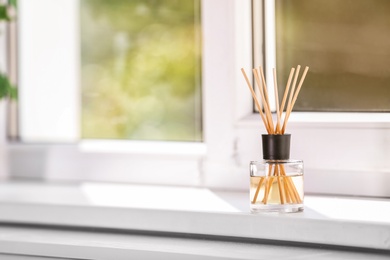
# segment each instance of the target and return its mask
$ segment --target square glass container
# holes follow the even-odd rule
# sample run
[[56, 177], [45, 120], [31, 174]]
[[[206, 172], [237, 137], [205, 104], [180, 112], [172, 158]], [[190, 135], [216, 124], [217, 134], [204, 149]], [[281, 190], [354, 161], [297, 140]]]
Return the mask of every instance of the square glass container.
[[252, 161], [250, 163], [250, 207], [252, 213], [265, 212], [296, 212], [303, 211], [304, 207], [303, 206], [304, 193], [303, 186], [304, 172], [303, 161], [299, 160], [289, 160], [274, 160]]

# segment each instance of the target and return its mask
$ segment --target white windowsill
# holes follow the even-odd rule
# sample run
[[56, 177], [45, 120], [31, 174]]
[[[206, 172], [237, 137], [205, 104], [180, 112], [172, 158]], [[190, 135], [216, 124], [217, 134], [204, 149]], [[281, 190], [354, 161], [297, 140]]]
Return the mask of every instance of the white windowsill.
[[249, 212], [248, 194], [244, 192], [217, 192], [206, 189], [171, 187], [88, 183], [67, 185], [36, 183], [2, 183], [0, 187], [0, 223], [14, 223], [102, 228], [204, 235], [285, 241], [355, 247], [385, 250], [390, 250], [390, 200], [382, 199], [369, 199], [305, 196], [305, 212], [281, 215], [273, 214], [254, 215]]

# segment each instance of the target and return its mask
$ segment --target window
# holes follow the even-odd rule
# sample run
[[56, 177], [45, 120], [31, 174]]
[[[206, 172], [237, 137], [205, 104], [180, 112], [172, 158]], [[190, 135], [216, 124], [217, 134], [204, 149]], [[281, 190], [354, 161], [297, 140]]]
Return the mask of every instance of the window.
[[[21, 136], [24, 141], [41, 142], [55, 141], [65, 142], [80, 139], [121, 139], [177, 141], [202, 141], [201, 117], [200, 60], [200, 0], [180, 1], [175, 0], [151, 1], [126, 1], [116, 0], [112, 2], [80, 0], [64, 1], [55, 5], [44, 0], [21, 1], [19, 10], [20, 20], [20, 51], [21, 119]], [[52, 11], [42, 13], [41, 6]]]
[[[362, 1], [319, 0], [279, 1], [270, 1], [266, 4], [265, 21], [266, 62], [269, 77], [271, 77], [270, 68], [277, 67], [280, 94], [283, 94], [285, 85], [291, 68], [299, 64], [310, 67], [310, 76], [306, 80], [296, 104], [295, 111], [373, 112], [381, 112], [390, 111], [390, 104], [389, 71], [386, 64], [390, 51], [387, 43], [390, 39], [387, 33], [390, 21], [385, 10], [390, 10], [389, 2], [380, 0], [372, 2]], [[257, 17], [254, 23], [255, 31], [255, 54], [259, 56], [262, 39], [259, 33], [263, 31], [259, 13], [261, 8], [257, 8], [255, 13]], [[260, 56], [254, 62], [262, 65]], [[258, 1], [254, 1], [255, 5], [259, 5]]]
[[[387, 48], [371, 38], [376, 34], [382, 38], [388, 26], [387, 17], [382, 14], [388, 3], [380, 0], [374, 4], [363, 1], [277, 1], [254, 1], [254, 62], [257, 67], [265, 61], [268, 78], [270, 78], [270, 68], [277, 67], [280, 76], [279, 85], [286, 82], [290, 68], [299, 64], [303, 66], [310, 65], [310, 70], [299, 98], [300, 103], [290, 118], [288, 130], [293, 136], [293, 147], [291, 153], [294, 157], [303, 159], [305, 163], [305, 191], [316, 193], [328, 193], [379, 196], [389, 196], [380, 183], [390, 181], [390, 166], [386, 159], [389, 155], [388, 148], [390, 133], [390, 115], [386, 113], [356, 113], [358, 111], [389, 111], [388, 95], [384, 96], [389, 90], [386, 83], [389, 73], [384, 69], [376, 70], [384, 61], [379, 53], [388, 53]], [[369, 13], [375, 13], [376, 19], [371, 19]], [[370, 11], [362, 12], [369, 4]], [[347, 15], [353, 9], [354, 17]], [[249, 124], [253, 119], [249, 118], [244, 124]], [[348, 179], [354, 185], [345, 185]], [[337, 113], [324, 113], [330, 111], [341, 111]], [[365, 63], [355, 62], [364, 59]], [[355, 113], [345, 113], [353, 110]]]
[[[247, 93], [240, 90], [236, 92], [233, 87], [242, 79], [237, 77], [241, 65], [251, 66], [251, 30], [250, 1], [243, 1], [239, 3], [235, 1], [201, 1], [202, 37], [202, 143], [163, 142], [137, 141], [112, 141], [80, 140], [82, 113], [80, 105], [81, 89], [79, 78], [82, 66], [79, 61], [82, 50], [78, 44], [80, 35], [79, 4], [78, 0], [59, 0], [55, 2], [48, 0], [31, 0], [19, 2], [19, 40], [20, 44], [19, 85], [21, 89], [20, 104], [20, 130], [21, 144], [14, 144], [10, 149], [11, 157], [10, 169], [13, 176], [20, 177], [52, 179], [110, 181], [159, 184], [230, 187], [245, 186], [245, 176], [235, 174], [228, 178], [219, 179], [219, 174], [225, 176], [229, 172], [236, 172], [237, 161], [231, 159], [236, 149], [231, 119], [241, 117], [251, 105], [238, 99], [246, 96]], [[243, 104], [241, 112], [237, 112], [232, 104]]]
[[364, 0], [275, 0], [276, 41], [276, 65], [279, 71], [280, 81], [287, 79], [291, 67], [296, 66], [297, 63], [311, 67], [311, 72], [296, 104], [295, 111], [301, 111], [390, 111], [390, 70], [388, 64], [390, 57], [390, 37], [388, 33], [390, 24], [390, 2], [385, 0], [368, 1]]
[[81, 50], [81, 85], [82, 93], [81, 139], [121, 139], [177, 141], [202, 141], [201, 125], [200, 52], [200, 0], [165, 0], [155, 1], [135, 0], [131, 1], [123, 0], [108, 1], [80, 0]]
[[[79, 83], [80, 71], [78, 61], [82, 51], [76, 43], [80, 28], [78, 0], [58, 0], [54, 3], [48, 0], [21, 1], [19, 11], [20, 69], [19, 84], [21, 88], [20, 107], [22, 141], [39, 140], [47, 144], [36, 145], [15, 145], [10, 147], [11, 159], [10, 165], [12, 176], [51, 179], [113, 181], [156, 184], [185, 185], [247, 190], [248, 164], [250, 160], [261, 160], [261, 149], [260, 136], [263, 132], [257, 115], [253, 113], [252, 99], [240, 72], [241, 67], [247, 68], [267, 64], [266, 68], [272, 68], [277, 62], [276, 43], [275, 10], [274, 1], [247, 0], [243, 1], [229, 0], [201, 1], [202, 48], [202, 85], [202, 143], [192, 143], [161, 142], [159, 147], [154, 142], [132, 141], [119, 141], [115, 144], [133, 148], [129, 149], [107, 151], [108, 144], [104, 142], [85, 150], [87, 141], [80, 139], [83, 107], [79, 107], [82, 88]], [[390, 196], [390, 191], [383, 185], [390, 181], [389, 145], [390, 141], [390, 117], [388, 113], [334, 113], [294, 112], [289, 119], [288, 131], [293, 135], [291, 157], [305, 161], [305, 191], [313, 193], [321, 193], [378, 196]], [[46, 22], [33, 22], [33, 16], [44, 17], [43, 21], [51, 21], [50, 25]], [[34, 37], [35, 43], [27, 42], [28, 37]], [[58, 145], [59, 140], [67, 145]], [[252, 10], [254, 26], [252, 31]], [[355, 185], [349, 185], [351, 179]], [[151, 147], [143, 150], [138, 148]], [[33, 150], [34, 158], [30, 156]]]

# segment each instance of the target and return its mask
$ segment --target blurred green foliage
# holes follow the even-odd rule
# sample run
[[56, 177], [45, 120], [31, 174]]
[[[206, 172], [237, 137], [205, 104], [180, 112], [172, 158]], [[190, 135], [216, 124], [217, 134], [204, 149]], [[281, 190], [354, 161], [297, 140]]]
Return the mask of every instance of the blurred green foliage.
[[89, 138], [151, 140], [178, 141], [202, 141], [201, 117], [200, 60], [200, 0], [115, 0], [111, 1], [101, 0], [81, 0], [81, 69], [82, 91], [82, 138]]
[[12, 99], [16, 99], [17, 97], [17, 89], [10, 81], [7, 76], [1, 73], [0, 74], [0, 99], [7, 97], [9, 97]]
[[17, 0], [9, 0], [9, 5], [10, 5], [16, 8], [17, 6]]
[[[0, 72], [0, 99], [8, 97], [12, 99], [16, 99], [17, 97], [17, 89], [15, 85], [11, 83], [11, 82], [6, 74]], [[6, 4], [1, 4], [0, 7], [0, 22], [8, 22], [12, 20], [10, 13], [10, 8], [14, 7], [15, 9], [17, 5], [17, 0], [13, 0]], [[5, 32], [0, 32], [0, 33], [4, 33]]]
[[9, 16], [8, 11], [8, 7], [9, 9], [8, 5], [0, 5], [0, 21], [9, 21], [12, 19]]

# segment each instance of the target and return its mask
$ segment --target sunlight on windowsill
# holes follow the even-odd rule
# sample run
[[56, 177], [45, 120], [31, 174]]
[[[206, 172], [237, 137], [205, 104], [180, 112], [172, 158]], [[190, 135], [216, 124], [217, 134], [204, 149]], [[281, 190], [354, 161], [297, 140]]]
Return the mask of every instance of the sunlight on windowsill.
[[202, 188], [176, 187], [158, 186], [136, 185], [106, 184], [98, 184], [86, 183], [81, 185], [81, 189], [90, 204], [96, 206], [119, 207], [160, 210], [176, 210], [185, 211], [208, 212], [243, 212], [240, 208], [232, 205], [229, 201], [218, 195], [218, 192], [212, 192], [211, 190]]

